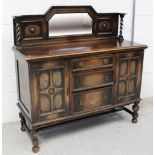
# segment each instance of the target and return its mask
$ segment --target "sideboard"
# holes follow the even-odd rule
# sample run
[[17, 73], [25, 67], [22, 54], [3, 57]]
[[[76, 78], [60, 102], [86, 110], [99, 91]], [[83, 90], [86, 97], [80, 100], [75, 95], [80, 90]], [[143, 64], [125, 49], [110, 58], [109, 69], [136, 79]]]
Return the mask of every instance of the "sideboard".
[[[146, 45], [135, 43], [131, 41], [124, 40], [122, 33], [123, 31], [123, 21], [124, 13], [98, 13], [90, 6], [53, 6], [44, 15], [31, 15], [17, 16], [13, 18], [14, 34], [14, 45], [13, 49], [15, 53], [16, 71], [18, 94], [18, 102], [17, 104], [20, 110], [19, 116], [21, 120], [21, 131], [27, 131], [31, 138], [33, 146], [32, 148], [33, 152], [39, 152], [38, 137], [39, 132], [56, 125], [61, 124], [107, 112], [114, 112], [124, 110], [132, 115], [132, 122], [135, 123], [137, 122], [140, 99], [140, 94], [144, 51], [147, 47]], [[72, 35], [65, 35], [57, 37], [49, 37], [49, 20], [56, 14], [71, 14], [74, 13], [87, 13], [92, 19], [92, 34]], [[129, 109], [125, 106], [133, 103], [132, 110]]]

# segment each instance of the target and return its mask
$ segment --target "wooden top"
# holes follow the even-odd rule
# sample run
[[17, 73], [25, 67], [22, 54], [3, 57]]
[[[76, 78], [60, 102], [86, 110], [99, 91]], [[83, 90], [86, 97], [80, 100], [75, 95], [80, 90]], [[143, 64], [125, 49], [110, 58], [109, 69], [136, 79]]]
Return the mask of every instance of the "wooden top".
[[50, 44], [38, 45], [22, 47], [14, 47], [14, 49], [19, 56], [19, 54], [27, 61], [36, 61], [53, 58], [63, 58], [68, 57], [66, 58], [80, 56], [89, 55], [93, 53], [95, 54], [108, 53], [123, 52], [128, 50], [129, 51], [133, 52], [136, 50], [142, 50], [148, 47], [145, 45], [136, 43], [129, 41], [124, 40], [122, 41], [121, 42], [115, 39], [103, 40], [99, 39], [101, 40], [90, 41], [86, 41], [80, 42], [82, 41], [76, 42], [72, 42], [57, 44]]

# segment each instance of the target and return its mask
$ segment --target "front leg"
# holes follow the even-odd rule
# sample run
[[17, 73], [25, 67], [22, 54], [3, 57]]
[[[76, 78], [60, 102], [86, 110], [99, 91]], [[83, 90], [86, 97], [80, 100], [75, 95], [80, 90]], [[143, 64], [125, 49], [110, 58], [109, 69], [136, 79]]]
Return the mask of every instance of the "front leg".
[[39, 145], [38, 138], [38, 132], [36, 131], [32, 131], [30, 132], [32, 141], [33, 148], [32, 146], [32, 151], [35, 153], [39, 152], [39, 148], [38, 143]]
[[132, 107], [133, 111], [132, 116], [133, 116], [132, 121], [132, 123], [137, 123], [138, 120], [137, 119], [138, 117], [139, 105], [138, 106], [139, 102], [135, 102], [135, 103]]

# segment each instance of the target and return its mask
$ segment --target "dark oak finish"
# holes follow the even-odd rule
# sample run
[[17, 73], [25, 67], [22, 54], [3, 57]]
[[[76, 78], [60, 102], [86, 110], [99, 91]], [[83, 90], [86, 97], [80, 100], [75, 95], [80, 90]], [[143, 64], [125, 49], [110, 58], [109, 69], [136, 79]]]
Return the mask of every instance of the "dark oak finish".
[[[14, 41], [15, 45], [13, 49], [15, 53], [16, 63], [17, 82], [18, 94], [18, 106], [20, 110], [21, 128], [22, 131], [27, 131], [31, 137], [33, 146], [31, 151], [35, 152], [39, 152], [38, 139], [39, 132], [49, 127], [79, 119], [86, 117], [93, 116], [101, 113], [114, 112], [120, 110], [124, 110], [132, 115], [132, 122], [135, 123], [137, 122], [140, 98], [140, 93], [144, 50], [148, 46], [124, 40], [122, 34], [124, 13], [98, 13], [90, 6], [56, 6], [51, 8], [43, 15], [30, 15], [14, 17], [13, 19], [14, 27]], [[53, 37], [49, 37], [48, 21], [55, 14], [61, 14], [63, 13], [88, 13], [93, 20], [92, 27], [92, 34], [86, 35], [80, 35]], [[133, 112], [123, 106], [133, 104]]]

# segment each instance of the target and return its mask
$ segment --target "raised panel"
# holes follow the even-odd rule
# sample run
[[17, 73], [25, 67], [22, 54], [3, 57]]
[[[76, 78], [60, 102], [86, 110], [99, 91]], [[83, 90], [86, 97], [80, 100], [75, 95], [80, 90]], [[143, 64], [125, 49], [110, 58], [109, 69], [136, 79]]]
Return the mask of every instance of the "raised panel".
[[86, 91], [78, 93], [73, 94], [73, 113], [88, 111], [89, 111], [102, 107], [109, 106], [111, 105], [112, 93], [112, 87], [107, 87], [103, 88], [94, 90]]
[[136, 72], [137, 66], [136, 68], [137, 64], [137, 59], [133, 59], [130, 61], [129, 70], [130, 74], [136, 74]]
[[128, 64], [128, 60], [126, 59], [122, 59], [124, 60], [120, 60], [120, 67], [119, 72], [119, 76], [125, 76], [127, 74]]
[[24, 21], [22, 22], [23, 34], [23, 39], [26, 39], [24, 40], [31, 38], [42, 38], [43, 36], [43, 28], [42, 24], [43, 26], [43, 21]]
[[49, 71], [45, 71], [41, 73], [39, 77], [40, 90], [43, 90], [48, 88], [50, 83], [50, 80]]
[[53, 81], [53, 85], [57, 87], [61, 86], [63, 81], [62, 78], [62, 74], [61, 76], [62, 72], [57, 70], [55, 71], [53, 71], [53, 76], [52, 77]]
[[136, 89], [136, 81], [137, 80], [133, 79], [129, 81], [128, 84], [128, 93], [130, 94], [134, 94]]
[[113, 71], [110, 71], [104, 72], [101, 70], [100, 72], [86, 73], [74, 75], [74, 79], [73, 77], [74, 83], [74, 90], [79, 89], [85, 88], [90, 87], [88, 88], [92, 87], [103, 86], [105, 84], [113, 82]]
[[126, 81], [120, 81], [118, 85], [118, 95], [119, 97], [127, 95], [126, 94]]
[[53, 110], [59, 110], [63, 108], [63, 95], [59, 93], [60, 94], [55, 94], [53, 98]]
[[41, 96], [40, 94], [40, 113], [46, 113], [51, 111], [51, 103], [50, 96], [46, 94], [42, 94]]
[[98, 27], [98, 32], [100, 33], [107, 32], [112, 33], [112, 28], [113, 24], [112, 26], [112, 20], [110, 19], [108, 20], [99, 20]]

